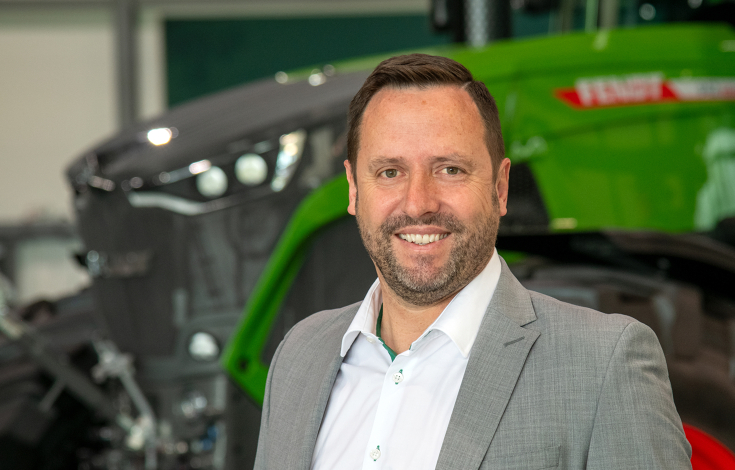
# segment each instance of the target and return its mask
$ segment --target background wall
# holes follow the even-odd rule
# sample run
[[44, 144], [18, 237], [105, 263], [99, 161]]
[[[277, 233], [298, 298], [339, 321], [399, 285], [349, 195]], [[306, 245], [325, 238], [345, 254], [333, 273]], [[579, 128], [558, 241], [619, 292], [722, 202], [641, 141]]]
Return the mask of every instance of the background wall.
[[6, 222], [43, 218], [68, 219], [71, 214], [67, 188], [63, 176], [63, 168], [77, 152], [115, 129], [114, 76], [111, 52], [113, 46], [109, 15], [102, 11], [64, 10], [55, 12], [41, 11], [5, 11], [0, 17], [0, 155], [2, 163], [0, 174], [0, 220]]
[[195, 19], [170, 19], [165, 22], [168, 98], [170, 106], [201, 95], [264, 77], [272, 77], [277, 72], [312, 66], [321, 67], [330, 62], [367, 55], [446, 44], [450, 42], [449, 34], [432, 33], [427, 12], [403, 12], [399, 14], [369, 15], [359, 14], [279, 18]]
[[[0, 136], [0, 224], [50, 220], [72, 220], [70, 194], [64, 176], [65, 167], [79, 154], [117, 129], [116, 84], [112, 20], [110, 12], [103, 8], [60, 8], [22, 9], [5, 7], [0, 12]], [[149, 16], [142, 17], [140, 37], [141, 115], [148, 116], [161, 112], [165, 101], [164, 92], [162, 45], [155, 29], [161, 25]]]

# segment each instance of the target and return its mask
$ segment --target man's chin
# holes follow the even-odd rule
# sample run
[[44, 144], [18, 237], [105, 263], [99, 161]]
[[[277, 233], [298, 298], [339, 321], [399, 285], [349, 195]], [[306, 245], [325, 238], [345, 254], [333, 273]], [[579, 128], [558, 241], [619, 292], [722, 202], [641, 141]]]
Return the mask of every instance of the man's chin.
[[426, 284], [428, 285], [434, 283], [437, 279], [446, 275], [447, 263], [436, 263], [435, 261], [430, 263], [425, 259], [418, 262], [402, 262], [402, 260], [398, 259], [398, 264], [399, 272], [403, 273], [403, 275], [412, 279], [415, 279], [418, 284]]
[[395, 276], [400, 283], [407, 289], [418, 292], [429, 292], [442, 287], [448, 280], [445, 266], [436, 267], [418, 266], [410, 266], [402, 265], [396, 272], [397, 276]]
[[456, 280], [456, 268], [448, 259], [444, 264], [436, 263], [437, 259], [432, 259], [412, 257], [406, 262], [402, 262], [402, 256], [397, 255], [382, 259], [386, 264], [376, 263], [390, 289], [407, 303], [417, 306], [426, 306], [433, 305], [450, 295], [456, 290], [453, 286]]
[[399, 275], [386, 278], [385, 281], [394, 293], [404, 301], [412, 305], [420, 307], [434, 305], [452, 293], [448, 291], [448, 283], [446, 279], [441, 279], [433, 278], [429, 280], [425, 279], [419, 279], [400, 273]]

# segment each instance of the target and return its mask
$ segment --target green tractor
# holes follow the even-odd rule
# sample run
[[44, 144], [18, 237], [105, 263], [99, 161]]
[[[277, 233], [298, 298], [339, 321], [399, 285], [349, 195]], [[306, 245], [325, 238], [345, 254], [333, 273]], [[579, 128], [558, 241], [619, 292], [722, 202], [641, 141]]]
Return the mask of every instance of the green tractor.
[[[128, 129], [81, 156], [67, 170], [85, 251], [80, 257], [94, 279], [83, 310], [67, 300], [63, 312], [34, 331], [1, 326], [25, 339], [27, 361], [40, 366], [24, 379], [45, 393], [25, 396], [29, 403], [41, 398], [50, 414], [35, 416], [38, 428], [21, 444], [46, 459], [67, 457], [83, 468], [249, 468], [253, 464], [268, 365], [281, 339], [296, 322], [317, 311], [361, 301], [376, 275], [347, 209], [347, 185], [343, 170], [347, 104], [381, 56], [306, 71], [284, 74], [185, 104], [156, 119]], [[502, 219], [497, 248], [526, 287], [576, 304], [635, 317], [654, 329], [666, 354], [675, 402], [695, 449], [694, 466], [719, 457], [723, 469], [735, 446], [735, 33], [725, 25], [674, 24], [502, 42], [480, 49], [449, 47], [426, 51], [459, 60], [486, 84], [498, 103], [511, 170], [508, 215]], [[59, 325], [84, 317], [89, 335], [39, 346], [32, 335], [61, 338]], [[55, 362], [52, 356], [87, 341], [95, 354]], [[0, 452], [21, 445], [7, 427], [0, 427]], [[20, 367], [22, 357], [0, 363], [3, 372]], [[31, 461], [13, 468], [38, 468]]]
[[[698, 428], [735, 451], [735, 159], [735, 34], [727, 26], [667, 26], [611, 31], [502, 43], [482, 50], [442, 49], [427, 52], [448, 56], [466, 65], [493, 93], [500, 109], [507, 154], [512, 161], [508, 215], [502, 219], [498, 247], [526, 287], [566, 301], [611, 313], [626, 313], [653, 327], [666, 353], [676, 403], [693, 442]], [[323, 180], [295, 209], [246, 305], [244, 314], [222, 360], [230, 375], [251, 398], [261, 403], [270, 356], [282, 337], [298, 320], [317, 310], [346, 304], [335, 292], [350, 291], [359, 244], [353, 224], [346, 212], [346, 178], [339, 174], [333, 180]], [[334, 77], [369, 71], [380, 59], [338, 64]], [[374, 277], [368, 260], [362, 260], [366, 268], [361, 289], [356, 289], [349, 300], [358, 300]], [[319, 77], [315, 71], [309, 76], [289, 78], [284, 88]], [[337, 163], [345, 157], [342, 146], [330, 154]], [[695, 445], [695, 459], [703, 448]], [[333, 145], [345, 145], [337, 137]]]

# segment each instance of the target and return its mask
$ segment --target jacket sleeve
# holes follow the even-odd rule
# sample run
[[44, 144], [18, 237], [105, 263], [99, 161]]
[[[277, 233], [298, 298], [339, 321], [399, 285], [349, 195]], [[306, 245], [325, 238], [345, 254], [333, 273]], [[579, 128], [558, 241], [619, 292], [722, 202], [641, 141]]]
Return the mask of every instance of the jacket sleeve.
[[268, 429], [271, 401], [270, 396], [273, 377], [279, 355], [290, 333], [290, 331], [279, 345], [275, 353], [271, 362], [267, 377], [262, 411], [261, 420], [254, 470], [267, 470]]
[[587, 464], [587, 469], [691, 469], [691, 447], [686, 439], [681, 422], [674, 404], [665, 359], [657, 338], [650, 328], [640, 322], [632, 322], [623, 329], [608, 364], [605, 378], [599, 396], [589, 449]]

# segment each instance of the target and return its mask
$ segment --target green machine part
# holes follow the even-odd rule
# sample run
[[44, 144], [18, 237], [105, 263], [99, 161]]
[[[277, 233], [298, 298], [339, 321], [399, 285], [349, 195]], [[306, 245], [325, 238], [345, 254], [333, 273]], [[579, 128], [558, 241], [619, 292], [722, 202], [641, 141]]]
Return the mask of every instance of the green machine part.
[[317, 230], [347, 214], [348, 188], [346, 177], [340, 176], [317, 189], [303, 200], [288, 223], [246, 305], [244, 314], [235, 332], [222, 355], [224, 367], [243, 389], [259, 403], [262, 403], [268, 369], [268, 365], [261, 362], [261, 353], [266, 344], [268, 334], [278, 313], [280, 307], [302, 264], [310, 238]]
[[[516, 164], [527, 163], [534, 174], [551, 221], [551, 230], [595, 230], [605, 228], [645, 229], [675, 232], [711, 229], [722, 218], [735, 215], [735, 41], [735, 31], [725, 25], [672, 24], [633, 29], [603, 31], [498, 43], [480, 50], [453, 47], [423, 51], [448, 56], [466, 65], [478, 80], [485, 82], [499, 105], [507, 156]], [[240, 323], [222, 355], [223, 365], [235, 381], [257, 402], [262, 403], [268, 367], [260, 357], [282, 303], [297, 274], [314, 233], [327, 224], [347, 215], [347, 182], [342, 176], [311, 192], [295, 211], [246, 305]], [[337, 72], [372, 68], [385, 57], [374, 57], [337, 65]]]
[[[637, 29], [605, 31], [513, 42], [478, 52], [462, 51], [452, 57], [466, 65], [495, 95], [501, 112], [508, 155], [514, 163], [527, 161], [535, 176], [554, 229], [595, 229], [606, 228], [647, 229], [678, 232], [711, 229], [721, 217], [735, 215], [735, 201], [708, 199], [701, 191], [712, 176], [711, 147], [734, 147], [735, 118], [735, 32], [727, 26], [665, 25]], [[572, 104], [575, 98], [588, 103]]]

